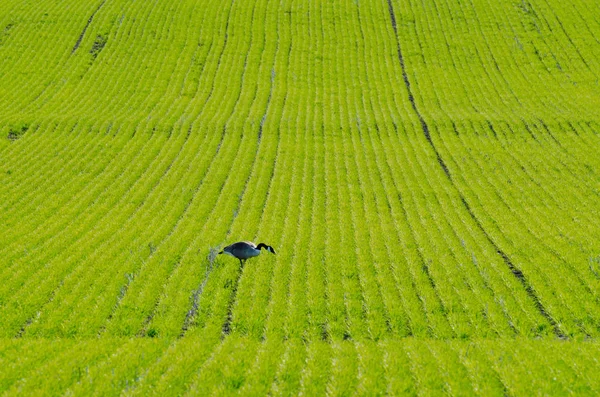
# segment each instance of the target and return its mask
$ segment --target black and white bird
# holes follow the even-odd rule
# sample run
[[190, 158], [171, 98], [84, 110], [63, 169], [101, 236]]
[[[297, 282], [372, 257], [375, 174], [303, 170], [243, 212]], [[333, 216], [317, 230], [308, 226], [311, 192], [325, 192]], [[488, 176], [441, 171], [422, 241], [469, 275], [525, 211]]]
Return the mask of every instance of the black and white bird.
[[250, 258], [258, 256], [263, 248], [271, 253], [275, 254], [275, 250], [270, 246], [263, 243], [260, 243], [257, 245], [252, 242], [247, 241], [243, 241], [234, 243], [224, 248], [219, 254], [227, 254], [232, 256], [240, 260], [240, 265], [243, 266], [246, 260]]

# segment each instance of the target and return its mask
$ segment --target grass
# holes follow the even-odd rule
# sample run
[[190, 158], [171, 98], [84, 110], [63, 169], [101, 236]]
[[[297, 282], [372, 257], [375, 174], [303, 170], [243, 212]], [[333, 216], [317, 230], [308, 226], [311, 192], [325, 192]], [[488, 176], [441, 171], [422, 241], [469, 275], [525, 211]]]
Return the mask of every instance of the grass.
[[[596, 375], [600, 314], [599, 176], [598, 11], [582, 1], [535, 0], [500, 3], [487, 0], [421, 2], [348, 0], [332, 4], [315, 1], [197, 2], [66, 1], [33, 5], [11, 0], [0, 3], [0, 315], [0, 392], [7, 394], [105, 394], [381, 395], [385, 394], [592, 395], [600, 393]], [[240, 269], [236, 260], [213, 254], [225, 245], [245, 238], [273, 245], [278, 255], [263, 254]]]

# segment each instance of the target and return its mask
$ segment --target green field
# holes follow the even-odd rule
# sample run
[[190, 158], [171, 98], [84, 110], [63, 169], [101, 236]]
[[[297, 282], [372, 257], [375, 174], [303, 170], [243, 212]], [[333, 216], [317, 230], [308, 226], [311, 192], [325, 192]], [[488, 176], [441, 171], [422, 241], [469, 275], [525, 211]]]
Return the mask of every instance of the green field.
[[[0, 5], [0, 395], [229, 395], [384, 395], [599, 395], [600, 387], [600, 5], [584, 0], [378, 0], [311, 1], [117, 0], [1, 0]], [[224, 246], [243, 239], [272, 244], [278, 255], [264, 253], [241, 268], [235, 258], [215, 255]]]

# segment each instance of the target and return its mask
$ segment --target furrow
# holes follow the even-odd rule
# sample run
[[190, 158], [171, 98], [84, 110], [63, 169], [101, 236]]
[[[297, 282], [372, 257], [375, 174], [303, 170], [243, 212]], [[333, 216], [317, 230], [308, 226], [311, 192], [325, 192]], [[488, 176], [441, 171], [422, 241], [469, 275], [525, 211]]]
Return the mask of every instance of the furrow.
[[[560, 328], [554, 318], [550, 315], [537, 294], [523, 274], [515, 265], [502, 249], [498, 246], [486, 231], [480, 221], [472, 211], [470, 206], [460, 192], [458, 192], [465, 209], [469, 215], [483, 233], [487, 241], [492, 245], [511, 271], [518, 279], [541, 314], [553, 328], [555, 335], [560, 338], [566, 338], [566, 336]], [[403, 77], [408, 93], [409, 99], [421, 125], [423, 133], [435, 155], [438, 163], [446, 175], [451, 184], [455, 187], [454, 182], [449, 170], [436, 147], [432, 139], [429, 131], [429, 127], [419, 110], [416, 104], [410, 82], [408, 78], [407, 70], [401, 49], [399, 39], [397, 39], [397, 45], [398, 59], [400, 63]], [[395, 33], [396, 38], [398, 37], [394, 10], [391, 1], [393, 0], [388, 0], [388, 4], [392, 27]]]

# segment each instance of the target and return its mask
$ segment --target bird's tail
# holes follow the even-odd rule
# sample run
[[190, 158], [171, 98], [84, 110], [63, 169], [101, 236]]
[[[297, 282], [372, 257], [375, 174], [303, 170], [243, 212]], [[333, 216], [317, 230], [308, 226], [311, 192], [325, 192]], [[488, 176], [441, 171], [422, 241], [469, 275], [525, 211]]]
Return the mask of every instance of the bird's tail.
[[223, 251], [221, 251], [217, 254], [223, 254]]

